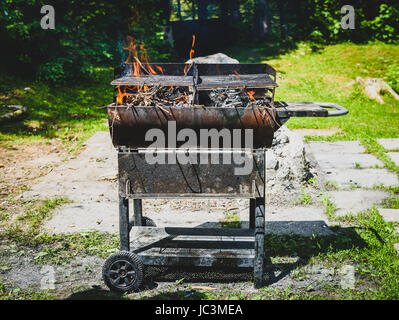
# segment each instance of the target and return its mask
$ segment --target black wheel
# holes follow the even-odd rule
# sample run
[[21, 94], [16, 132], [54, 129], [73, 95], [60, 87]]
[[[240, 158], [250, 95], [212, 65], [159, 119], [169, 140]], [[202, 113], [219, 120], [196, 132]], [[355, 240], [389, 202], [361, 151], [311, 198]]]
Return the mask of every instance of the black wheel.
[[152, 227], [156, 227], [156, 226], [155, 222], [151, 219], [147, 217], [143, 216], [142, 219], [142, 225], [145, 226]]
[[108, 288], [113, 291], [121, 293], [129, 292], [137, 289], [141, 286], [143, 279], [143, 265], [141, 259], [135, 254], [131, 252], [125, 251], [121, 251], [111, 255], [104, 263], [102, 271], [103, 279]]

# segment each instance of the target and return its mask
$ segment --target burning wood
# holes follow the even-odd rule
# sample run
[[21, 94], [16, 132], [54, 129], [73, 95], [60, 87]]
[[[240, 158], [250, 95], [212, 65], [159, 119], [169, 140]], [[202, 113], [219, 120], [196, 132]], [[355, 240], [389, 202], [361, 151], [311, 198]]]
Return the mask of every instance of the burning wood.
[[[126, 87], [126, 91], [119, 95], [118, 96], [123, 100], [117, 100], [117, 104], [123, 104], [129, 106], [174, 106], [178, 107], [186, 106], [189, 100], [188, 93], [184, 91], [184, 88], [180, 87], [167, 87], [159, 85], [150, 87], [146, 86], [142, 86], [138, 88]], [[119, 86], [117, 90], [120, 90]]]
[[[128, 106], [184, 107], [197, 106], [228, 108], [233, 107], [273, 107], [274, 90], [277, 85], [275, 81], [275, 70], [266, 65], [215, 64], [200, 65], [193, 62], [182, 64], [164, 64], [160, 65], [149, 63], [147, 51], [141, 44], [136, 45], [132, 37], [128, 37], [128, 44], [123, 48], [129, 52], [121, 77], [111, 83], [117, 86], [116, 104]], [[189, 56], [191, 61], [194, 54], [195, 35], [193, 35]], [[274, 77], [273, 81], [270, 76]]]
[[253, 96], [255, 92], [253, 91], [246, 92], [245, 90], [231, 89], [216, 89], [209, 92], [209, 97], [214, 107], [242, 107], [258, 105], [265, 104], [264, 98], [257, 101]]

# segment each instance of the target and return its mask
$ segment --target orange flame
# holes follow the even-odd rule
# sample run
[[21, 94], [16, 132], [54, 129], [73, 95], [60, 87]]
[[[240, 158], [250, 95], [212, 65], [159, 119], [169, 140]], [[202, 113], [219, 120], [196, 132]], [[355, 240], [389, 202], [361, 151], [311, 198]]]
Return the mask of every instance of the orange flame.
[[141, 56], [141, 60], [146, 63], [147, 69], [149, 74], [155, 75], [157, 74], [154, 69], [153, 69], [149, 63], [147, 51], [144, 47], [145, 46], [140, 45]]
[[125, 59], [125, 64], [129, 63], [133, 63], [133, 73], [132, 71], [133, 76], [138, 77], [140, 76], [140, 66], [141, 64], [139, 59], [138, 58], [138, 54], [137, 50], [133, 37], [129, 36], [127, 36], [128, 43], [127, 47], [123, 47], [124, 50], [128, 50], [129, 54], [126, 60]]
[[[189, 59], [191, 60], [194, 54], [194, 52], [195, 52], [193, 48], [194, 48], [195, 42], [195, 35], [192, 35], [192, 44], [189, 55]], [[186, 75], [189, 68], [190, 66], [191, 68], [191, 64], [186, 64], [186, 65], [184, 69], [184, 75]]]
[[157, 65], [155, 65], [156, 69], [160, 72], [161, 72], [162, 75], [164, 75], [164, 73], [162, 67], [161, 67]]
[[252, 96], [256, 93], [253, 91], [248, 91], [247, 93], [249, 96], [250, 100], [255, 101], [257, 100]]
[[[132, 70], [131, 75], [135, 77], [140, 77], [144, 71], [145, 72], [150, 75], [158, 75], [157, 71], [163, 75], [164, 75], [164, 71], [161, 66], [155, 65], [151, 65], [149, 62], [148, 55], [147, 51], [143, 45], [139, 45], [139, 52], [138, 51], [133, 37], [127, 35], [127, 44], [122, 48], [128, 51], [128, 56], [124, 63], [132, 65]], [[124, 103], [124, 98], [132, 94], [126, 92], [126, 87], [130, 90], [136, 90], [137, 92], [141, 89], [140, 86], [131, 87], [121, 86], [117, 86], [118, 93], [116, 97], [116, 103], [120, 105]], [[149, 87], [147, 85], [143, 85], [143, 91], [148, 91]], [[190, 52], [190, 60], [195, 52], [192, 48]], [[181, 100], [186, 102], [186, 97], [181, 97], [179, 101]], [[193, 47], [195, 42], [195, 37], [193, 34], [193, 38], [192, 47]], [[139, 58], [139, 54], [140, 52], [140, 60]], [[185, 70], [186, 73], [186, 67]]]
[[123, 94], [120, 89], [120, 86], [117, 87], [118, 91], [118, 94], [116, 98], [117, 105], [118, 103], [119, 105], [123, 104], [123, 99], [126, 95], [127, 96], [125, 87]]
[[236, 80], [240, 80], [240, 74], [235, 70], [232, 71], [234, 72], [236, 76]]

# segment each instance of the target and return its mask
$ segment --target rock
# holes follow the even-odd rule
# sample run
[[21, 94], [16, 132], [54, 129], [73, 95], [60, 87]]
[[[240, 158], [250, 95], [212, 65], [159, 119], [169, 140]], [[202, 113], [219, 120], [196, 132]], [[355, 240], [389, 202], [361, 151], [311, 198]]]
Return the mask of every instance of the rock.
[[223, 63], [228, 63], [232, 64], [239, 63], [239, 61], [226, 55], [222, 53], [218, 53], [212, 55], [201, 57], [196, 57], [185, 62], [187, 63], [191, 63], [193, 62], [201, 64]]
[[293, 197], [292, 192], [296, 193], [300, 192], [302, 182], [314, 176], [318, 176], [318, 172], [319, 168], [316, 162], [311, 158], [301, 137], [297, 134], [283, 126], [276, 131], [271, 148], [267, 152], [266, 156], [267, 180], [267, 188], [268, 198], [271, 202], [286, 203], [292, 201]]
[[278, 162], [276, 156], [273, 152], [272, 150], [267, 150], [266, 155], [266, 168], [268, 169], [272, 169], [277, 170], [278, 166]]
[[27, 111], [27, 107], [18, 105], [2, 105], [1, 107], [7, 109], [11, 111], [0, 116], [0, 123], [10, 122], [12, 121], [19, 120]]
[[356, 282], [355, 275], [355, 266], [351, 265], [345, 265], [338, 271], [338, 275], [341, 276], [340, 284], [342, 289], [354, 289], [355, 287], [355, 280]]
[[377, 100], [379, 103], [384, 104], [384, 102], [380, 94], [381, 91], [386, 91], [390, 93], [396, 100], [399, 100], [399, 96], [383, 79], [379, 78], [368, 78], [370, 77], [365, 78], [357, 77], [356, 80], [359, 83], [363, 86], [363, 90], [365, 93], [369, 98]]

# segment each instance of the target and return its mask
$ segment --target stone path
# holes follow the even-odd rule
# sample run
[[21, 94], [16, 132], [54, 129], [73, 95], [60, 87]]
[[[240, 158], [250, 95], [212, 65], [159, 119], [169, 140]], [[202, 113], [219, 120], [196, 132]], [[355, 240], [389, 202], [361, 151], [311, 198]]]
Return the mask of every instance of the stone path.
[[394, 139], [390, 138], [391, 139], [377, 139], [377, 142], [382, 145], [385, 149], [390, 150], [399, 150], [399, 139], [395, 138]]
[[388, 152], [387, 154], [396, 165], [399, 166], [399, 152]]
[[373, 186], [382, 184], [386, 186], [391, 186], [399, 184], [398, 176], [394, 173], [384, 168], [372, 168], [375, 166], [383, 166], [383, 163], [374, 156], [369, 154], [364, 154], [365, 150], [358, 141], [340, 141], [336, 142], [312, 141], [307, 143], [316, 160], [326, 175], [326, 180], [337, 184], [341, 188], [349, 188], [353, 186], [358, 186], [372, 188]]
[[[111, 143], [108, 132], [97, 132], [85, 144], [86, 148], [79, 156], [55, 169], [29, 191], [24, 193], [23, 197], [30, 198], [66, 197], [74, 201], [59, 208], [45, 225], [44, 229], [57, 233], [96, 230], [110, 232], [118, 232], [117, 171], [116, 152]], [[358, 141], [325, 142], [315, 141], [306, 143], [307, 151], [312, 153], [324, 173], [326, 181], [335, 181], [340, 189], [336, 191], [329, 191], [330, 198], [337, 206], [336, 215], [342, 215], [363, 211], [375, 205], [380, 205], [384, 199], [390, 197], [388, 192], [377, 190], [365, 190], [376, 184], [399, 185], [398, 178], [396, 174], [382, 167], [383, 163], [373, 155], [367, 154]], [[249, 204], [247, 200], [189, 200], [185, 199], [169, 200], [143, 200], [144, 214], [154, 220], [158, 226], [186, 226], [191, 227], [200, 226], [206, 223], [219, 223], [227, 213], [239, 214], [243, 227], [248, 225]], [[333, 232], [328, 228], [329, 222], [321, 206], [314, 202], [312, 206], [277, 206], [267, 207], [266, 231], [277, 234], [292, 233], [308, 236], [313, 234], [328, 235]], [[389, 147], [396, 149], [396, 139], [389, 139]], [[386, 219], [394, 219], [395, 214], [390, 211]], [[360, 188], [350, 189], [355, 185]]]
[[342, 216], [351, 213], [355, 214], [373, 207], [373, 205], [381, 203], [385, 199], [389, 197], [389, 193], [383, 191], [375, 190], [368, 190], [356, 189], [354, 190], [345, 190], [333, 191], [329, 192], [331, 199], [337, 208], [335, 215]]

